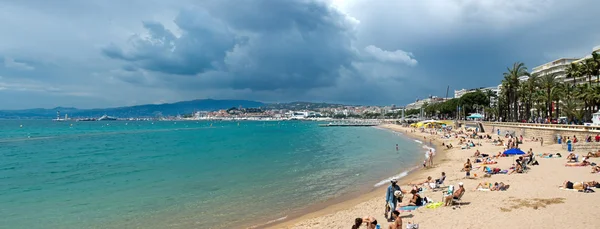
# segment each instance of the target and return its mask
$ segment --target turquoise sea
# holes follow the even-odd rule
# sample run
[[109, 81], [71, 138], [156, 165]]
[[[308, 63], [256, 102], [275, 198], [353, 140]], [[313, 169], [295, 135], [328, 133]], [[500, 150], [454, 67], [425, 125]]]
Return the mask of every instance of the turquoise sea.
[[319, 127], [317, 122], [302, 122], [298, 121], [270, 122], [248, 121], [244, 122], [170, 121], [157, 122], [141, 121], [55, 122], [48, 120], [0, 120], [0, 228], [21, 229], [52, 228], [235, 228], [283, 218], [308, 206], [348, 194], [371, 190], [375, 185], [387, 184], [387, 178], [401, 173], [423, 160], [424, 150], [420, 144], [387, 130], [361, 127]]

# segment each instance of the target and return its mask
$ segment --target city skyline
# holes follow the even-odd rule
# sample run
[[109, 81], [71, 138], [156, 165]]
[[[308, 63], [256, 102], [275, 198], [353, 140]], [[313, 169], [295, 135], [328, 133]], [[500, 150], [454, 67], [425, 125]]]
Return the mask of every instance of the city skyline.
[[60, 106], [81, 108], [110, 107], [172, 102], [205, 98], [224, 99], [247, 99], [270, 103], [300, 101], [369, 105], [404, 105], [429, 95], [445, 97], [446, 89], [450, 85], [449, 98], [454, 90], [498, 85], [506, 68], [517, 61], [524, 62], [531, 72], [534, 67], [562, 58], [580, 58], [589, 53], [591, 47], [600, 46], [600, 31], [593, 31], [600, 23], [592, 18], [600, 2], [579, 0], [570, 2], [539, 0], [517, 1], [408, 1], [322, 0], [280, 1], [258, 0], [238, 4], [234, 1], [130, 1], [126, 3], [114, 1], [64, 1], [60, 4], [44, 1], [27, 0], [6, 2], [0, 10], [1, 28], [7, 35], [0, 38], [0, 109], [49, 108]]

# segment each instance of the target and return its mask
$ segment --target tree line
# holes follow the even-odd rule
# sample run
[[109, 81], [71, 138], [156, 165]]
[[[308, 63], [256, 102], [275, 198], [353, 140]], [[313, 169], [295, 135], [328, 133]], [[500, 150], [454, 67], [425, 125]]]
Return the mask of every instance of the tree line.
[[[595, 81], [591, 79], [600, 75], [600, 54], [593, 52], [591, 57], [579, 62], [573, 62], [565, 69], [566, 77], [570, 82], [563, 82], [556, 73], [542, 74], [530, 74], [524, 63], [516, 62], [504, 72], [501, 87], [501, 92], [497, 95], [491, 91], [477, 91], [465, 94], [460, 98], [451, 99], [444, 102], [423, 106], [427, 115], [442, 118], [451, 118], [464, 117], [472, 112], [485, 112], [486, 119], [508, 121], [523, 121], [534, 122], [539, 119], [548, 120], [556, 120], [560, 117], [566, 117], [569, 123], [581, 123], [590, 121], [594, 112], [600, 107], [600, 82], [597, 77]], [[490, 104], [490, 99], [497, 99], [496, 103]], [[527, 80], [521, 81], [522, 76], [528, 76]]]

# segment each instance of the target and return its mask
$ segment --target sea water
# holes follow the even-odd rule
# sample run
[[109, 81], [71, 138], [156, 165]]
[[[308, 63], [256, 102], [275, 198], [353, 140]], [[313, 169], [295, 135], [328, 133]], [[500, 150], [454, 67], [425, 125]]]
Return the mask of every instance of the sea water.
[[145, 121], [55, 122], [47, 120], [9, 120], [0, 122], [0, 228], [22, 229], [51, 228], [232, 228], [262, 219], [266, 222], [285, 218], [289, 213], [323, 201], [370, 187], [387, 184], [387, 177], [394, 176], [423, 160], [424, 149], [418, 144], [391, 131], [365, 127], [319, 127], [318, 123], [294, 121], [271, 122]]

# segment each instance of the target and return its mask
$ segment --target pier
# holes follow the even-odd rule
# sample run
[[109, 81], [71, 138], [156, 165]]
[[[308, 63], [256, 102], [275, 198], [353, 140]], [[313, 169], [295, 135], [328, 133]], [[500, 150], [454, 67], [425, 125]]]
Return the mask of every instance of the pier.
[[319, 124], [320, 127], [368, 127], [377, 126], [381, 124], [381, 122], [379, 121], [372, 121], [359, 120], [355, 121], [338, 121], [332, 122], [325, 124]]

